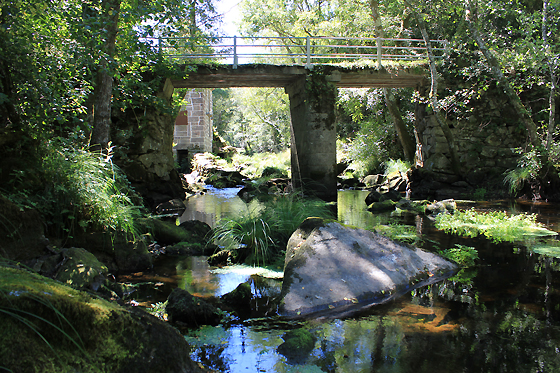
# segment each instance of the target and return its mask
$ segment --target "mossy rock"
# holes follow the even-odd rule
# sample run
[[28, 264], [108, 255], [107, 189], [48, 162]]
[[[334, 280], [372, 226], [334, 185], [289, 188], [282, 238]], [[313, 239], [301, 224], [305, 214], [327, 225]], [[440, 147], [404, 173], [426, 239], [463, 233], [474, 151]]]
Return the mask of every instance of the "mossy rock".
[[55, 279], [76, 289], [90, 289], [96, 291], [104, 281], [109, 269], [97, 259], [93, 254], [82, 248], [71, 248], [63, 251], [64, 262], [56, 274]]
[[396, 203], [389, 199], [381, 202], [375, 202], [370, 205], [369, 204], [368, 210], [371, 212], [377, 213], [389, 211], [394, 210], [395, 208]]
[[160, 245], [170, 245], [182, 242], [193, 242], [193, 236], [191, 232], [176, 225], [174, 220], [152, 219], [140, 219], [140, 223], [152, 232], [153, 237]]
[[236, 309], [240, 309], [245, 311], [250, 308], [251, 302], [253, 295], [251, 291], [251, 286], [249, 282], [245, 282], [240, 284], [232, 291], [222, 296], [221, 299], [224, 303]]
[[166, 310], [170, 322], [178, 324], [179, 326], [196, 327], [203, 325], [218, 325], [221, 320], [221, 311], [203, 299], [192, 295], [187, 291], [176, 287], [169, 296], [167, 301]]
[[204, 371], [189, 358], [190, 348], [180, 333], [164, 322], [137, 308], [126, 308], [64, 285], [58, 282], [21, 269], [0, 266], [0, 353], [0, 365], [5, 369], [20, 373], [35, 372], [142, 372], [200, 372]]
[[291, 330], [285, 333], [282, 338], [284, 342], [278, 346], [277, 350], [289, 360], [295, 363], [302, 362], [306, 359], [313, 350], [315, 345], [316, 339], [308, 330], [301, 328], [299, 329]]

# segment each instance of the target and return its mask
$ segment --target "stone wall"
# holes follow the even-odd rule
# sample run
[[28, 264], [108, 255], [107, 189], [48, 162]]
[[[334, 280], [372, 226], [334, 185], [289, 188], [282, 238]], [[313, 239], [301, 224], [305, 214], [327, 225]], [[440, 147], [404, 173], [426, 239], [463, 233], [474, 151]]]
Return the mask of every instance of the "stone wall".
[[462, 170], [461, 175], [455, 175], [451, 167], [449, 146], [443, 133], [434, 116], [428, 112], [425, 105], [418, 105], [416, 114], [417, 120], [416, 128], [421, 148], [422, 158], [421, 162], [425, 170], [435, 172], [439, 180], [450, 183], [463, 181], [474, 187], [484, 186], [491, 184], [497, 185], [503, 183], [504, 173], [509, 169], [516, 168], [518, 156], [514, 149], [523, 146], [527, 143], [527, 136], [524, 128], [517, 118], [505, 96], [498, 92], [490, 93], [471, 105], [470, 113], [461, 118], [447, 119], [457, 147]]
[[191, 152], [212, 152], [212, 142], [213, 126], [212, 93], [210, 89], [194, 89], [187, 92], [184, 98], [185, 103], [181, 109], [175, 122], [174, 141], [176, 143], [175, 150], [180, 151], [187, 150]]

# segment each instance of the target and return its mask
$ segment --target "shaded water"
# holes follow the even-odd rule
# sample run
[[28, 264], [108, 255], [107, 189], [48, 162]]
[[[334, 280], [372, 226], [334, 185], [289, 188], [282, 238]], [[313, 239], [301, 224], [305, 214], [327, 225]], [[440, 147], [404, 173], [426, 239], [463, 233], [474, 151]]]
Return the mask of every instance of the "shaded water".
[[[338, 220], [346, 224], [367, 228], [380, 224], [396, 223], [412, 225], [416, 228], [420, 240], [418, 246], [435, 251], [461, 244], [475, 247], [480, 255], [476, 267], [462, 271], [456, 276], [440, 283], [419, 289], [385, 305], [373, 307], [362, 315], [342, 320], [314, 320], [302, 322], [286, 322], [274, 317], [263, 317], [268, 299], [279, 292], [280, 282], [251, 274], [247, 268], [240, 267], [230, 272], [210, 269], [203, 258], [166, 258], [149, 276], [162, 285], [152, 294], [146, 293], [149, 302], [162, 301], [175, 285], [201, 296], [225, 294], [242, 282], [249, 281], [258, 300], [253, 305], [252, 319], [237, 321], [228, 326], [204, 327], [185, 336], [193, 348], [192, 357], [219, 371], [228, 372], [554, 372], [560, 371], [560, 260], [533, 253], [524, 246], [509, 244], [494, 244], [483, 238], [469, 239], [448, 235], [436, 230], [429, 218], [406, 213], [399, 215], [374, 215], [365, 210], [364, 200], [367, 191], [341, 191], [338, 198]], [[249, 208], [258, 208], [256, 204], [248, 207], [231, 192], [227, 197], [217, 192], [188, 201], [189, 216], [184, 220], [197, 219], [212, 224], [214, 219]], [[550, 229], [560, 231], [560, 212], [557, 206], [547, 204], [492, 202], [473, 205], [478, 209], [538, 213], [538, 219]], [[279, 353], [277, 349], [286, 330], [304, 328], [315, 338], [314, 348], [296, 361]]]

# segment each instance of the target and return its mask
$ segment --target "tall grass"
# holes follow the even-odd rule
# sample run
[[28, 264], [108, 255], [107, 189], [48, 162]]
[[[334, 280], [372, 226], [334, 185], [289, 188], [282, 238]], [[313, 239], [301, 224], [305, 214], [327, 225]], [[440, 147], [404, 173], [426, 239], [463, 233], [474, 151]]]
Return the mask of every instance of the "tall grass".
[[238, 216], [222, 219], [217, 224], [213, 231], [212, 240], [226, 250], [233, 250], [238, 261], [244, 261], [251, 264], [262, 265], [270, 263], [276, 257], [282, 253], [291, 235], [306, 218], [313, 217], [334, 218], [332, 213], [325, 201], [304, 199], [294, 195], [281, 196], [265, 204], [264, 208], [252, 210]]
[[119, 168], [112, 161], [111, 154], [94, 153], [86, 150], [60, 146], [53, 143], [49, 145], [43, 159], [43, 169], [45, 173], [46, 185], [45, 202], [49, 204], [47, 212], [52, 218], [51, 224], [60, 230], [70, 235], [79, 228], [84, 230], [93, 229], [125, 234], [128, 237], [135, 238], [139, 233], [134, 220], [142, 215], [141, 208], [133, 202], [133, 192], [126, 178]]

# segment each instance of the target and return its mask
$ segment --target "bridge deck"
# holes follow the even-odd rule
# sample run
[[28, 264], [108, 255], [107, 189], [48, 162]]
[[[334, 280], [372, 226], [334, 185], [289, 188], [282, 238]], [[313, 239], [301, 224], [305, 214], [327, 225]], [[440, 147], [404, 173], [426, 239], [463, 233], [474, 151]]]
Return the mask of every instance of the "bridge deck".
[[[184, 79], [171, 79], [174, 88], [216, 88], [239, 87], [286, 87], [309, 72], [305, 67], [301, 66], [253, 65], [240, 65], [235, 68], [229, 65], [214, 66], [204, 65], [188, 65], [197, 67]], [[327, 66], [328, 75], [327, 79], [340, 88], [360, 88], [373, 87], [377, 88], [392, 87], [409, 87], [417, 89], [427, 84], [427, 78], [425, 74], [420, 72], [410, 72], [403, 68], [397, 71], [383, 72], [373, 68], [347, 68]]]

